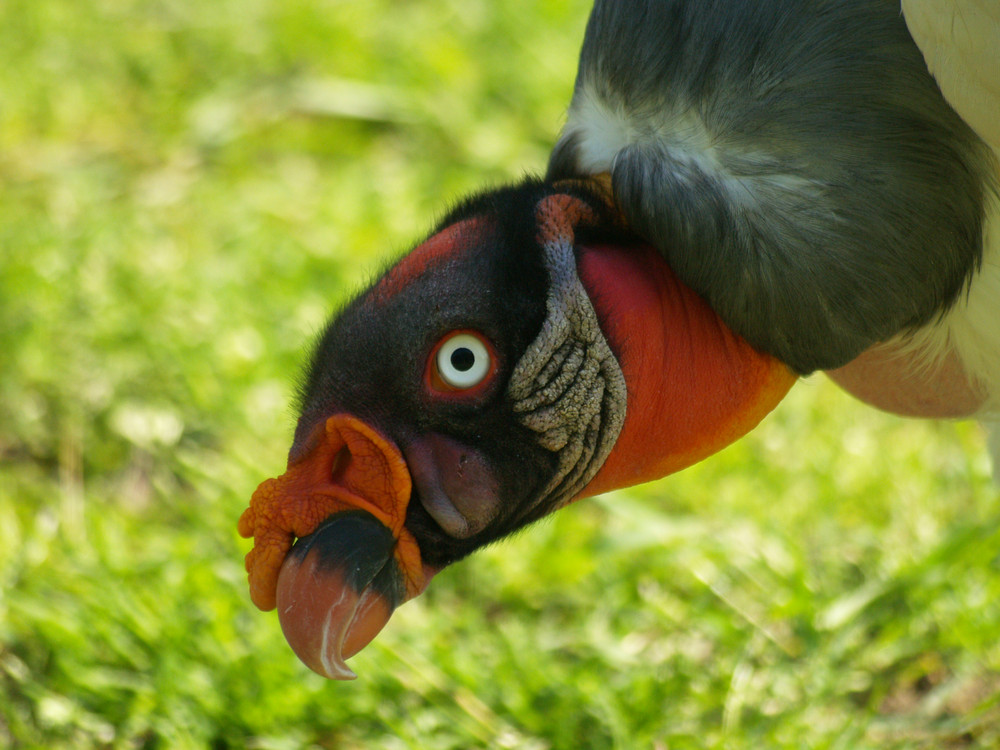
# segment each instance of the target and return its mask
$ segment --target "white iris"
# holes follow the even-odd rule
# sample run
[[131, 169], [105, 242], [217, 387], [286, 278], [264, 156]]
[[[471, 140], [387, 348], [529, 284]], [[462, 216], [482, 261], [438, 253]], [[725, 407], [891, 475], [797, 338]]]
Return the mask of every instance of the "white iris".
[[476, 336], [466, 333], [461, 333], [453, 336], [443, 343], [437, 353], [436, 362], [439, 375], [445, 383], [455, 388], [466, 389], [479, 385], [490, 371], [490, 352], [484, 343]]

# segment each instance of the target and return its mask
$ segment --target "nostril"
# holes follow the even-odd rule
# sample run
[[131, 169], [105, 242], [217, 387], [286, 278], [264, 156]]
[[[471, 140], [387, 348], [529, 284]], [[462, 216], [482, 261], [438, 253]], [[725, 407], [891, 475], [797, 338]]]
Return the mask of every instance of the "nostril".
[[342, 477], [350, 461], [350, 452], [346, 444], [335, 454], [331, 467], [331, 478], [337, 480]]

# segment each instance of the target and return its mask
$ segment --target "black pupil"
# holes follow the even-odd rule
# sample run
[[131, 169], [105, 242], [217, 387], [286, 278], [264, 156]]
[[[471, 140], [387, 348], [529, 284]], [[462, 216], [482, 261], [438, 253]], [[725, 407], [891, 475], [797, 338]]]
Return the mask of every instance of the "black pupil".
[[452, 352], [450, 359], [451, 365], [458, 371], [465, 372], [471, 369], [475, 362], [475, 354], [469, 348], [461, 347]]

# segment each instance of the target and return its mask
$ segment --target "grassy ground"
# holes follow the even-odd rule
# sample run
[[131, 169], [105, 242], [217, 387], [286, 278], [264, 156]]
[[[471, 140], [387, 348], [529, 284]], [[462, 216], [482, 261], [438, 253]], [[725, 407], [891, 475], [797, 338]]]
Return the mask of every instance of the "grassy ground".
[[308, 339], [381, 257], [398, 253], [462, 192], [541, 169], [571, 88], [587, 0], [283, 1], [5, 0], [0, 18], [0, 746], [164, 748], [892, 748], [995, 747], [1000, 739], [1000, 516], [981, 431], [976, 425], [907, 422], [865, 410], [819, 378], [803, 382], [756, 433], [711, 460], [655, 485], [580, 504], [438, 576], [428, 594], [402, 608], [378, 640], [354, 660], [357, 683], [327, 683], [302, 667], [284, 644], [275, 615], [258, 613], [248, 600], [235, 522], [257, 482], [281, 471], [293, 421], [287, 405]]

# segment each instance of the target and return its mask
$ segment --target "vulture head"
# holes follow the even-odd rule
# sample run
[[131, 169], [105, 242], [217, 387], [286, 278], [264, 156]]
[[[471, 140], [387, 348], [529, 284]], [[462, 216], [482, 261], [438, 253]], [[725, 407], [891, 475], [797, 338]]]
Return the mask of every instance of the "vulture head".
[[252, 599], [262, 609], [276, 608], [288, 642], [310, 668], [333, 679], [354, 677], [344, 661], [365, 646], [385, 624], [396, 606], [422, 592], [436, 571], [577, 499], [658, 478], [700, 460], [748, 432], [779, 402], [796, 378], [788, 367], [738, 338], [699, 297], [676, 278], [660, 254], [626, 231], [600, 180], [551, 182], [533, 180], [473, 197], [448, 214], [431, 235], [334, 316], [318, 340], [302, 391], [301, 410], [285, 474], [261, 483], [239, 523], [240, 534], [256, 540], [246, 559]]

